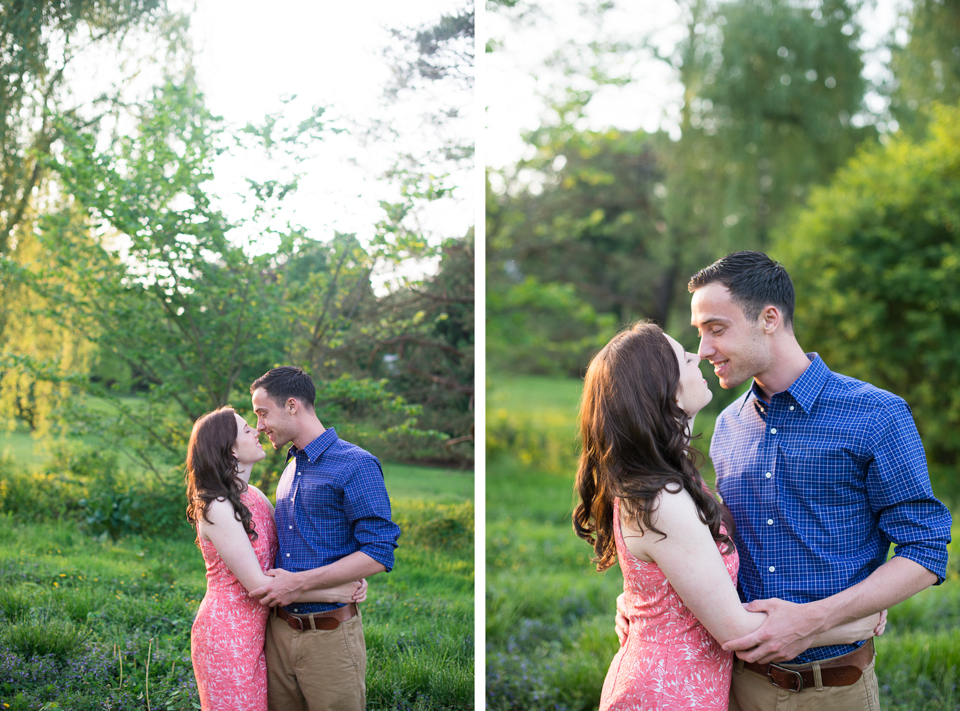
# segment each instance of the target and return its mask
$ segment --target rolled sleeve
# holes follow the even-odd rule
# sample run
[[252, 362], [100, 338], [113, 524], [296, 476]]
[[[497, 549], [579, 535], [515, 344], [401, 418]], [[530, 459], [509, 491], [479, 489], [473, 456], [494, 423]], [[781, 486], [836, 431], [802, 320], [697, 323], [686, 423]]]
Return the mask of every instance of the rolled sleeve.
[[379, 462], [373, 455], [358, 460], [345, 479], [343, 485], [343, 496], [344, 512], [353, 527], [353, 533], [361, 551], [384, 566], [388, 572], [394, 568], [394, 550], [401, 532], [399, 527], [391, 519], [391, 508]]
[[875, 454], [868, 467], [867, 482], [871, 507], [878, 518], [878, 527], [895, 545], [895, 555], [910, 559], [934, 573], [939, 585], [945, 580], [952, 520], [949, 510], [934, 496], [929, 479], [924, 450], [909, 407], [903, 399], [897, 398], [895, 403], [878, 411], [872, 432], [871, 448]]

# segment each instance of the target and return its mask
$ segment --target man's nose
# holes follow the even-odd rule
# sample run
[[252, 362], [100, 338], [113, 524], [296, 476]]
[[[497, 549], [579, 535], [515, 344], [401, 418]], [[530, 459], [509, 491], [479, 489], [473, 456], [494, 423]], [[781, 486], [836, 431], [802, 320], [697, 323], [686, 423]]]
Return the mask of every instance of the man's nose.
[[709, 338], [706, 335], [701, 337], [700, 343], [698, 349], [698, 355], [702, 361], [707, 359], [716, 352], [712, 345]]

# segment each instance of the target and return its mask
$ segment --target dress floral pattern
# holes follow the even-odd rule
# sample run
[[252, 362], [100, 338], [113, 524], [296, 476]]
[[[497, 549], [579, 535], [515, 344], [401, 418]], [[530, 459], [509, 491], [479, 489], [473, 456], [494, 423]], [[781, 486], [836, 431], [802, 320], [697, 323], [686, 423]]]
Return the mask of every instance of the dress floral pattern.
[[[207, 590], [192, 628], [191, 654], [203, 711], [267, 711], [267, 680], [264, 641], [269, 609], [251, 597], [219, 556], [213, 542], [198, 538], [206, 567]], [[273, 567], [277, 548], [277, 535], [273, 517], [268, 504], [259, 492], [251, 487], [241, 495], [241, 500], [250, 510], [258, 537], [252, 544], [263, 572]]]
[[[613, 520], [617, 553], [624, 579], [625, 602], [630, 623], [627, 641], [614, 658], [604, 682], [600, 706], [600, 711], [727, 711], [732, 671], [732, 653], [724, 651], [684, 604], [657, 564], [639, 560], [628, 551], [622, 536], [619, 512], [619, 500], [615, 500]], [[734, 550], [724, 561], [732, 582], [736, 584], [739, 560]]]

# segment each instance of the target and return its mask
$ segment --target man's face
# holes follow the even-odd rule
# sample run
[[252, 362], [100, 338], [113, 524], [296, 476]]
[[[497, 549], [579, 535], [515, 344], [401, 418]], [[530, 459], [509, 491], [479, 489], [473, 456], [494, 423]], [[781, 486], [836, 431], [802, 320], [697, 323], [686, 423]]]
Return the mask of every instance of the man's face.
[[709, 360], [723, 389], [731, 389], [762, 373], [770, 367], [772, 359], [769, 346], [764, 336], [761, 320], [762, 316], [755, 321], [748, 321], [741, 307], [733, 301], [727, 288], [716, 281], [693, 292], [691, 304], [691, 324], [698, 329], [701, 339], [698, 353], [701, 359]]
[[287, 408], [274, 401], [263, 388], [257, 388], [252, 395], [253, 410], [257, 417], [257, 430], [266, 434], [274, 449], [278, 449], [290, 443], [295, 438], [294, 423]]

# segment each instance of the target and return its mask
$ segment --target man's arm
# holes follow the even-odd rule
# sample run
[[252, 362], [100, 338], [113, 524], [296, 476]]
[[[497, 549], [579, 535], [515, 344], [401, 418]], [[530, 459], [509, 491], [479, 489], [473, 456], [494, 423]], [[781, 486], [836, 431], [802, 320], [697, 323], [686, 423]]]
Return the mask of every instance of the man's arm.
[[261, 604], [272, 606], [287, 606], [302, 596], [305, 591], [332, 587], [348, 582], [366, 578], [386, 570], [385, 566], [361, 551], [357, 551], [329, 565], [295, 573], [280, 569], [269, 570], [266, 574], [274, 576], [269, 583], [250, 592], [251, 597], [260, 599]]
[[759, 600], [748, 603], [747, 610], [768, 613], [767, 620], [754, 632], [724, 644], [723, 649], [737, 651], [737, 656], [749, 662], [767, 663], [792, 659], [819, 642], [816, 638], [838, 626], [888, 609], [937, 582], [939, 576], [911, 560], [898, 556], [889, 560], [863, 581], [841, 592], [822, 600], [804, 604], [792, 603], [777, 599]]

